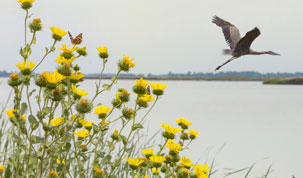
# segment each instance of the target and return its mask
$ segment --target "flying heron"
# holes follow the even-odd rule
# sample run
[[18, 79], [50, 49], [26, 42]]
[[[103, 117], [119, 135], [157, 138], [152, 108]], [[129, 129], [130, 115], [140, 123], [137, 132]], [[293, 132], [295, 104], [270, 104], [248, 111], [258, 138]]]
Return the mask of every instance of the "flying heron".
[[261, 34], [259, 29], [256, 27], [252, 30], [248, 32], [247, 32], [245, 36], [241, 38], [238, 28], [229, 22], [222, 19], [216, 16], [214, 16], [212, 20], [212, 22], [216, 24], [217, 26], [221, 27], [226, 41], [227, 43], [230, 47], [230, 49], [224, 49], [222, 53], [232, 55], [232, 58], [231, 58], [221, 65], [216, 68], [215, 71], [219, 70], [221, 67], [234, 60], [244, 55], [259, 55], [263, 54], [276, 55], [281, 55], [272, 51], [265, 51], [261, 52], [253, 51], [250, 47], [253, 41]]

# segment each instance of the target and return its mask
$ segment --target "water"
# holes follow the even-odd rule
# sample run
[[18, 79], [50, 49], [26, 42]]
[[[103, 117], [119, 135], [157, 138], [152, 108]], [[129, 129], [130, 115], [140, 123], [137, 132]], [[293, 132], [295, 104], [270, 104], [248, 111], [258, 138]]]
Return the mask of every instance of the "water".
[[[250, 177], [255, 177], [264, 175], [270, 165], [272, 165], [273, 171], [270, 177], [287, 178], [294, 175], [298, 178], [303, 176], [303, 172], [302, 168], [303, 162], [303, 118], [303, 94], [302, 96], [303, 86], [279, 85], [264, 85], [260, 82], [237, 82], [191, 81], [164, 81], [168, 86], [158, 103], [148, 117], [144, 127], [148, 127], [148, 134], [152, 134], [158, 131], [162, 122], [169, 123], [174, 126], [177, 126], [173, 120], [183, 117], [193, 122], [192, 129], [199, 131], [201, 135], [190, 145], [190, 151], [185, 151], [185, 155], [189, 157], [194, 161], [200, 160], [201, 164], [205, 161], [210, 162], [215, 159], [215, 168], [220, 170], [218, 175], [213, 177], [222, 177], [223, 173], [231, 171], [223, 168], [231, 168], [238, 169], [251, 166], [255, 162], [257, 163], [251, 173]], [[115, 97], [116, 88], [122, 87], [130, 90], [134, 83], [132, 80], [120, 80], [117, 86], [113, 87], [112, 91], [101, 94], [97, 101], [105, 105], [110, 105], [111, 99]], [[81, 88], [92, 94], [95, 92], [95, 80], [89, 80], [82, 83]], [[0, 102], [5, 100], [10, 89], [5, 84], [1, 84]], [[245, 173], [241, 174], [227, 177], [244, 177]], [[223, 144], [225, 144], [222, 150], [218, 151]], [[131, 98], [136, 98], [132, 93]]]

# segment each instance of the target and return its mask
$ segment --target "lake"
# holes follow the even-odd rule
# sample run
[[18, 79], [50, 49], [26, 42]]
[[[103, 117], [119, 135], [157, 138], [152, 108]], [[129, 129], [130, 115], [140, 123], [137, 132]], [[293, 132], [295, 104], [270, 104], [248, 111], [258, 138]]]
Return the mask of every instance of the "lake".
[[[269, 177], [288, 178], [294, 175], [298, 178], [303, 177], [303, 172], [302, 168], [303, 162], [303, 86], [279, 85], [264, 85], [260, 82], [190, 81], [162, 81], [168, 85], [164, 94], [159, 101], [148, 117], [145, 125], [150, 135], [158, 131], [162, 122], [169, 123], [170, 125], [177, 126], [174, 120], [183, 117], [193, 122], [192, 129], [199, 131], [200, 135], [190, 146], [190, 151], [183, 152], [194, 161], [200, 160], [200, 164], [206, 162], [210, 163], [215, 157], [215, 164], [214, 169], [219, 169], [219, 173], [215, 177], [220, 177], [227, 172], [231, 172], [230, 168], [235, 170], [241, 168], [250, 167], [254, 162], [256, 164], [249, 177], [263, 176], [271, 164], [273, 171]], [[103, 93], [98, 98], [96, 103], [100, 102], [104, 105], [110, 105], [111, 100], [115, 97], [115, 93], [119, 87], [123, 87], [130, 91], [135, 82], [132, 80], [120, 80], [117, 85], [113, 87], [111, 91]], [[93, 95], [95, 91], [95, 80], [86, 80], [79, 88], [84, 89]], [[6, 84], [6, 79], [2, 79], [0, 98], [2, 103], [4, 102], [10, 89]], [[244, 177], [245, 173], [241, 174], [227, 177]], [[136, 98], [132, 92], [131, 99]], [[110, 81], [105, 79], [104, 84]], [[223, 144], [224, 148], [218, 151]]]

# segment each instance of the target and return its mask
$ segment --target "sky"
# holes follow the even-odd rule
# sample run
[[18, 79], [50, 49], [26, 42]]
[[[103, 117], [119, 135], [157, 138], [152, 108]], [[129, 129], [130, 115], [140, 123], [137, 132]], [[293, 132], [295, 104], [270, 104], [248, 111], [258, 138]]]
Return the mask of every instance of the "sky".
[[[52, 42], [50, 26], [54, 25], [69, 31], [75, 36], [83, 32], [83, 41], [82, 45], [87, 47], [88, 56], [79, 58], [76, 62], [80, 65], [82, 73], [96, 73], [100, 72], [102, 64], [96, 49], [97, 46], [107, 46], [110, 56], [105, 73], [115, 73], [117, 60], [121, 59], [123, 54], [135, 58], [136, 66], [130, 73], [143, 74], [154, 73], [154, 74], [198, 72], [213, 72], [216, 67], [231, 57], [222, 55], [222, 49], [228, 48], [221, 29], [210, 21], [212, 16], [216, 15], [230, 22], [238, 27], [242, 37], [248, 31], [257, 26], [262, 33], [253, 43], [251, 48], [257, 51], [271, 50], [281, 54], [281, 56], [244, 56], [223, 67], [220, 71], [255, 71], [264, 73], [271, 72], [303, 72], [303, 60], [301, 54], [303, 37], [302, 33], [303, 29], [302, 12], [303, 2], [299, 0], [253, 0], [148, 0], [85, 0], [36, 0], [30, 10], [33, 18], [42, 18], [43, 30], [37, 34], [37, 44], [32, 47], [33, 53], [29, 59], [37, 62], [42, 58], [45, 48], [51, 46]], [[20, 48], [24, 43], [24, 23], [25, 11], [20, 8], [16, 0], [1, 0], [0, 15], [1, 26], [0, 31], [1, 36], [0, 49], [0, 70], [6, 70], [10, 72], [18, 71], [14, 64], [23, 60], [19, 53]], [[56, 50], [53, 54], [49, 55], [43, 64], [38, 68], [37, 72], [54, 71], [56, 66], [55, 59], [60, 52]], [[63, 40], [58, 44], [57, 48], [66, 43], [71, 46], [69, 38], [65, 36]]]

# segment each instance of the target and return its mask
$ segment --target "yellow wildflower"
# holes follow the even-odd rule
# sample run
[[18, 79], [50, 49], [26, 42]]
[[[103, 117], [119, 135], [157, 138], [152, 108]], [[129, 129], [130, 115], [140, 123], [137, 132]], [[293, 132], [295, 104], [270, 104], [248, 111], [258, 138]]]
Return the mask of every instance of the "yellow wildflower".
[[147, 94], [145, 94], [141, 96], [140, 95], [139, 100], [141, 100], [145, 102], [150, 102], [154, 100], [155, 100], [154, 96]]
[[136, 80], [136, 82], [135, 86], [139, 86], [145, 88], [146, 88], [149, 83], [147, 80], [143, 80], [143, 79], [141, 76], [140, 80]]
[[73, 56], [69, 59], [67, 59], [64, 57], [59, 55], [58, 57], [57, 55], [56, 62], [62, 64], [68, 63], [66, 64], [70, 64], [77, 58]]
[[130, 61], [129, 57], [130, 58], [129, 56], [125, 56], [123, 53], [123, 58], [120, 64], [121, 65], [119, 65], [122, 70], [127, 71], [130, 69], [128, 68], [132, 68], [137, 64], [132, 62], [134, 59], [133, 57]]
[[168, 86], [166, 84], [156, 83], [150, 83], [151, 88], [154, 90], [163, 90]]
[[32, 3], [36, 0], [18, 0], [18, 3], [22, 3], [20, 4], [27, 2]]
[[166, 130], [164, 131], [167, 132], [169, 134], [174, 134], [179, 132], [183, 130], [179, 128], [176, 128], [172, 127], [168, 124], [162, 123], [161, 126], [162, 127]]
[[78, 81], [84, 78], [85, 76], [83, 73], [79, 72], [75, 73], [72, 73], [68, 78], [73, 82], [74, 81]]
[[154, 150], [152, 149], [143, 149], [142, 152], [144, 154], [147, 156], [150, 156], [154, 154]]
[[161, 167], [163, 161], [164, 162], [166, 159], [162, 156], [153, 156], [149, 157], [149, 158], [152, 163], [153, 163], [153, 167], [157, 167], [155, 168]]
[[4, 172], [5, 169], [3, 165], [0, 165], [0, 174]]
[[144, 161], [145, 160], [141, 160], [137, 158], [126, 158], [127, 161], [131, 167], [136, 167], [140, 166], [140, 163], [141, 165]]
[[[20, 110], [14, 109], [8, 109], [10, 110], [6, 110], [6, 114], [11, 118], [14, 118], [15, 117], [14, 112], [18, 112]], [[26, 121], [26, 119], [25, 115], [22, 115], [21, 118], [22, 119]]]
[[62, 117], [57, 117], [57, 118], [50, 121], [50, 123], [51, 125], [56, 127], [57, 126], [62, 125], [64, 122], [64, 118]]
[[77, 95], [81, 97], [81, 96], [85, 96], [89, 93], [84, 90], [79, 89], [74, 85], [72, 85], [72, 91]]
[[182, 157], [180, 160], [180, 162], [183, 164], [181, 165], [185, 165], [183, 166], [189, 168], [192, 166], [193, 166], [193, 164], [190, 159], [186, 157]]
[[188, 129], [188, 126], [193, 124], [191, 123], [193, 122], [191, 122], [184, 118], [181, 118], [174, 120], [178, 123], [179, 127], [180, 125], [182, 129]]
[[96, 112], [92, 113], [98, 115], [100, 119], [101, 119], [105, 118], [106, 114], [110, 112], [111, 111], [110, 107], [106, 106], [98, 106], [93, 110]]
[[72, 120], [76, 120], [74, 119], [78, 116], [73, 114], [72, 113], [71, 117]]
[[198, 136], [199, 134], [199, 132], [194, 130], [191, 130], [191, 129], [186, 133], [190, 135], [190, 139], [191, 137], [192, 139]]
[[18, 110], [14, 109], [8, 109], [10, 110], [6, 110], [6, 114], [11, 118], [15, 117], [14, 112], [18, 112]]
[[196, 165], [193, 169], [196, 174], [197, 177], [200, 178], [206, 178], [208, 177], [207, 174], [211, 169], [207, 164], [203, 165], [203, 166], [199, 164], [197, 165]]
[[154, 168], [152, 168], [152, 173], [155, 173], [153, 174], [158, 173], [159, 174], [160, 173], [160, 169]]
[[26, 119], [25, 115], [22, 115], [21, 118], [22, 119], [25, 121], [26, 121]]
[[105, 47], [103, 47], [100, 46], [96, 48], [99, 53], [99, 56], [103, 59], [109, 58], [108, 57], [108, 51], [107, 47], [103, 46]]
[[97, 171], [96, 169], [96, 174], [103, 175], [104, 173], [104, 171], [99, 169]]
[[64, 79], [65, 79], [65, 76], [64, 76], [56, 71], [54, 73], [44, 72], [42, 73], [43, 77], [47, 80], [47, 82], [52, 84], [56, 84], [60, 82]]
[[97, 47], [97, 51], [100, 53], [107, 53], [108, 51], [107, 47], [103, 46], [105, 47], [98, 46], [100, 47]]
[[77, 135], [79, 138], [84, 138], [89, 136], [89, 131], [87, 130], [81, 129], [83, 130], [79, 130], [74, 132], [76, 136]]
[[172, 152], [178, 153], [182, 148], [183, 147], [179, 144], [177, 144], [173, 141], [175, 140], [169, 139], [166, 145], [167, 148]]
[[68, 33], [67, 32], [59, 28], [60, 27], [51, 26], [50, 28], [54, 35], [56, 35], [62, 38], [64, 36]]
[[100, 170], [98, 165], [96, 165], [95, 170], [96, 170], [96, 174], [103, 175], [105, 172], [102, 170]]
[[65, 159], [62, 160], [62, 163], [58, 157], [57, 159], [57, 163], [59, 164], [63, 163], [61, 164], [65, 165]]
[[34, 18], [33, 21], [34, 23], [38, 23], [41, 24], [41, 19], [39, 18]]
[[58, 47], [60, 48], [57, 48], [65, 53], [72, 53], [77, 50], [77, 47], [74, 46], [70, 49], [68, 49], [66, 44], [62, 44], [62, 48]]
[[20, 70], [23, 75], [27, 75], [31, 73], [31, 70], [35, 67], [35, 63], [32, 61], [26, 60], [26, 63], [24, 60], [20, 63], [19, 61], [16, 65], [16, 67], [20, 69]]
[[92, 127], [92, 123], [86, 119], [81, 119], [83, 120], [79, 120], [78, 122], [87, 129], [89, 129], [89, 131]]
[[125, 89], [120, 89], [116, 94], [116, 99], [122, 103], [123, 103], [123, 104], [129, 100], [130, 93], [127, 93], [129, 92]]
[[143, 177], [145, 178], [149, 178], [149, 176], [147, 174]]
[[52, 177], [58, 177], [60, 176], [56, 173], [58, 172], [52, 171], [48, 173], [50, 174], [49, 175]]

